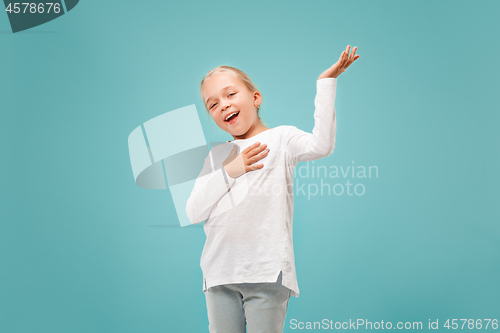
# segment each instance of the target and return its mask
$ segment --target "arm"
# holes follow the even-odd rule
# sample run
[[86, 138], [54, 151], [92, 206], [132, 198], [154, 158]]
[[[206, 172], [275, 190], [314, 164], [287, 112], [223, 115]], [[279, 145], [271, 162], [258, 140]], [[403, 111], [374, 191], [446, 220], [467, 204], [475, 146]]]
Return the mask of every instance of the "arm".
[[[208, 219], [211, 215], [213, 209], [220, 200], [229, 192], [230, 199], [232, 204], [229, 208], [234, 207], [234, 203], [232, 195], [229, 191], [235, 180], [239, 177], [248, 172], [261, 169], [264, 165], [261, 163], [257, 164], [256, 162], [267, 156], [269, 151], [266, 144], [262, 145], [258, 142], [248, 147], [238, 154], [238, 148], [235, 144], [227, 157], [222, 150], [212, 149], [205, 161], [202, 171], [196, 180], [194, 187], [188, 200], [186, 206], [186, 212], [188, 217], [193, 224], [199, 223]], [[224, 159], [224, 162], [218, 165], [214, 165], [214, 161], [220, 161]]]
[[312, 134], [303, 131], [291, 126], [287, 134], [287, 149], [288, 153], [293, 159], [295, 164], [301, 161], [315, 160], [332, 154], [335, 147], [336, 124], [335, 109], [335, 102], [337, 78], [325, 78], [317, 81], [317, 94], [315, 100], [315, 114], [314, 112], [315, 125]]
[[208, 219], [212, 210], [219, 200], [227, 193], [233, 184], [235, 179], [228, 176], [224, 167], [220, 166], [214, 166], [212, 152], [211, 150], [205, 161], [203, 169], [197, 179], [196, 179], [194, 187], [188, 200], [186, 206], [186, 212], [191, 223], [195, 224], [200, 223]]
[[299, 161], [305, 161], [317, 159], [327, 156], [333, 153], [335, 146], [336, 125], [335, 104], [337, 77], [343, 73], [352, 63], [361, 56], [355, 55], [357, 48], [356, 46], [350, 54], [350, 45], [342, 53], [338, 61], [319, 76], [317, 83], [317, 93], [315, 101], [315, 111], [314, 115], [315, 121], [315, 125], [312, 134], [299, 130], [295, 127], [291, 127], [288, 133], [288, 150], [295, 164]]

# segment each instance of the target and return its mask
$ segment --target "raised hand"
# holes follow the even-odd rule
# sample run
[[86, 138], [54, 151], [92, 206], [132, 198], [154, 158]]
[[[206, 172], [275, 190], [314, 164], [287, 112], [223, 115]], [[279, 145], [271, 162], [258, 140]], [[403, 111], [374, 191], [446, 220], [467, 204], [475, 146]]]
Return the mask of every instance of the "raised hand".
[[262, 163], [256, 164], [252, 164], [262, 159], [268, 155], [270, 149], [266, 149], [267, 145], [265, 144], [261, 145], [257, 142], [243, 150], [241, 153], [236, 156], [237, 147], [235, 146], [223, 164], [226, 171], [229, 176], [234, 179], [239, 177], [244, 174], [250, 171], [261, 169], [264, 165]]
[[349, 54], [350, 50], [350, 44], [342, 53], [338, 61], [319, 76], [318, 80], [324, 78], [336, 78], [346, 70], [352, 63], [360, 57], [360, 55], [354, 55], [358, 47], [354, 47], [351, 54]]

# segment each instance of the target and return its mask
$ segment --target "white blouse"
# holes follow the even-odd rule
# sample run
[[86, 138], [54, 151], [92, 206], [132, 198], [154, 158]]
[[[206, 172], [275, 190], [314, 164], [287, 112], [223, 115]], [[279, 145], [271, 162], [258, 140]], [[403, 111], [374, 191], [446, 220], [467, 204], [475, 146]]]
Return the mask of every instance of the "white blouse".
[[[299, 161], [317, 160], [333, 153], [335, 146], [336, 124], [335, 105], [337, 78], [325, 78], [317, 81], [317, 90], [314, 115], [315, 123], [312, 134], [300, 130], [293, 126], [280, 126], [266, 130], [250, 138], [223, 143], [213, 147], [207, 157], [202, 171], [196, 181], [186, 207], [187, 215], [192, 223], [200, 223], [205, 221], [204, 227], [206, 238], [200, 264], [203, 274], [203, 292], [213, 286], [225, 284], [275, 282], [282, 270], [282, 284], [291, 290], [291, 296], [299, 297], [299, 290], [296, 275], [293, 245], [293, 171]], [[264, 167], [258, 170], [248, 172], [235, 179], [226, 174], [222, 164], [236, 144], [240, 152], [256, 142], [265, 143], [270, 150], [268, 156], [255, 163], [263, 163]]]

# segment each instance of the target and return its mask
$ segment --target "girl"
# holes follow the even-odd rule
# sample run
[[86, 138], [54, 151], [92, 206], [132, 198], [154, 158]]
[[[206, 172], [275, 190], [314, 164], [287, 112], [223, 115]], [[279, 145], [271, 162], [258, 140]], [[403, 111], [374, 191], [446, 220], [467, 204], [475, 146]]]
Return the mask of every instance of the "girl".
[[249, 332], [283, 332], [289, 297], [299, 295], [294, 259], [292, 227], [293, 207], [293, 170], [298, 162], [320, 159], [333, 153], [335, 145], [336, 123], [334, 103], [336, 92], [337, 77], [358, 58], [356, 46], [351, 54], [349, 45], [337, 62], [318, 77], [314, 116], [315, 123], [312, 135], [293, 126], [280, 126], [273, 128], [265, 126], [259, 116], [262, 97], [258, 89], [244, 72], [229, 66], [220, 66], [208, 72], [200, 83], [200, 95], [207, 110], [217, 125], [233, 137], [234, 141], [221, 144], [211, 149], [201, 173], [197, 179], [186, 207], [186, 212], [192, 223], [205, 222], [204, 229], [207, 237], [200, 263], [203, 273], [203, 288], [206, 298], [210, 332], [244, 333], [246, 325]]

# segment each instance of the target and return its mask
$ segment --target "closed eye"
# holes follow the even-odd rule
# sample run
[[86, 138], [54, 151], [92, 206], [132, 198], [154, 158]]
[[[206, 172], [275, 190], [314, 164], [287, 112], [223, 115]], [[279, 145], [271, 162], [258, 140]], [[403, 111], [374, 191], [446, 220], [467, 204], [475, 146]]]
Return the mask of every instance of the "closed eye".
[[[216, 105], [218, 104], [216, 103], [213, 104], [208, 108], [211, 109]], [[227, 96], [232, 96], [236, 94], [237, 93], [231, 93]]]

